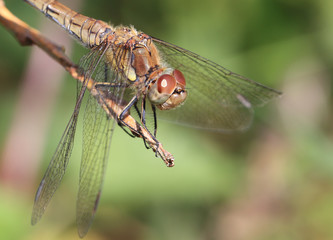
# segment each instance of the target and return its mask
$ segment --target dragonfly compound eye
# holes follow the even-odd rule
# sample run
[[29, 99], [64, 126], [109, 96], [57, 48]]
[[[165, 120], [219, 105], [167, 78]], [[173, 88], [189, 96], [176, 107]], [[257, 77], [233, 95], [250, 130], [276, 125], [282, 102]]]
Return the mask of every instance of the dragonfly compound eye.
[[179, 85], [182, 85], [184, 88], [186, 85], [186, 83], [185, 78], [181, 71], [180, 71], [176, 69], [173, 71], [173, 75]]
[[172, 76], [168, 74], [163, 74], [157, 81], [157, 89], [159, 93], [164, 94], [168, 94], [168, 95], [172, 94], [176, 86], [176, 79]]
[[168, 74], [162, 74], [156, 81], [152, 83], [151, 87], [149, 88], [148, 97], [152, 104], [158, 105], [162, 104], [172, 95], [175, 90], [177, 84], [176, 80], [172, 75]]

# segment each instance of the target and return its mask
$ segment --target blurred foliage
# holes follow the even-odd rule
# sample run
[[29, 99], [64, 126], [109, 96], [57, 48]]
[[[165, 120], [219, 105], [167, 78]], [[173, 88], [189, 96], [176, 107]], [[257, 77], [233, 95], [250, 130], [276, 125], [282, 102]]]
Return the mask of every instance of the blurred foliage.
[[[229, 69], [284, 92], [284, 96], [257, 110], [253, 125], [247, 132], [230, 134], [204, 132], [163, 123], [159, 127], [159, 139], [176, 158], [176, 166], [168, 170], [159, 159], [155, 158], [151, 150], [146, 150], [140, 140], [130, 138], [118, 128], [114, 134], [111, 149], [111, 155], [100, 205], [91, 229], [85, 239], [225, 239], [294, 239], [333, 239], [333, 190], [332, 105], [333, 17], [331, 13], [333, 2], [325, 0], [314, 1], [308, 0], [254, 0], [250, 1], [214, 0], [186, 0], [182, 1], [128, 0], [85, 0], [80, 12], [88, 16], [117, 24], [132, 25], [148, 34], [183, 47], [215, 61]], [[62, 184], [38, 226], [30, 227], [29, 222], [34, 192], [24, 193], [14, 189], [7, 190], [0, 182], [0, 239], [76, 239], [75, 216], [75, 194], [77, 187], [80, 158], [81, 130], [79, 126], [69, 169]], [[22, 79], [31, 48], [21, 47], [4, 28], [0, 26], [0, 154], [4, 145], [19, 93]], [[37, 184], [51, 157], [74, 107], [75, 84], [68, 76], [54, 113], [40, 174], [35, 180]], [[6, 1], [7, 7], [17, 16], [37, 29], [43, 16], [21, 0]], [[77, 44], [72, 58], [76, 61], [87, 51]]]

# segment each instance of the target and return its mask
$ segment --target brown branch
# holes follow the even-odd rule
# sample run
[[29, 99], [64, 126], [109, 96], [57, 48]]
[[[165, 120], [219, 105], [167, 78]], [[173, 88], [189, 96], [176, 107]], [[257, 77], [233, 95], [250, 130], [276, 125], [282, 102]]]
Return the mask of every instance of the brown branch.
[[[56, 61], [64, 67], [66, 71], [68, 71], [72, 77], [82, 83], [84, 79], [82, 75], [79, 74], [77, 65], [76, 65], [64, 54], [64, 49], [43, 36], [38, 30], [32, 28], [12, 14], [5, 6], [4, 1], [0, 0], [0, 22], [8, 31], [12, 33], [18, 42], [23, 46], [37, 45], [39, 47]], [[143, 138], [146, 143], [161, 157], [168, 167], [172, 167], [174, 159], [172, 155], [163, 148], [162, 144], [155, 140], [146, 128], [139, 124], [131, 115], [127, 115], [123, 120], [130, 130], [135, 136]], [[91, 93], [110, 117], [114, 117], [110, 110], [118, 117], [121, 113], [123, 108], [115, 103], [111, 98], [103, 99], [101, 101], [101, 95], [95, 87], [95, 83], [91, 78], [87, 87]]]
[[3, 0], [0, 0], [0, 21], [5, 28], [10, 32], [14, 34], [14, 36], [17, 40], [22, 46], [36, 45], [42, 49], [55, 60], [62, 65], [65, 69], [70, 72], [74, 70], [71, 68], [76, 68], [75, 64], [71, 62], [71, 61], [64, 53], [64, 49], [46, 38], [42, 35], [41, 35], [39, 31], [30, 27], [24, 22], [19, 19], [15, 16], [6, 8]]

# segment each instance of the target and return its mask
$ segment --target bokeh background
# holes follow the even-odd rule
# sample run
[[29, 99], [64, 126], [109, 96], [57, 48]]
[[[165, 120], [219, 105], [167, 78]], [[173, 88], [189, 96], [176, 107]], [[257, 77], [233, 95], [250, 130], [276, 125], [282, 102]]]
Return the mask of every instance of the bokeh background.
[[[224, 134], [201, 131], [159, 122], [159, 139], [167, 150], [173, 153], [176, 159], [176, 167], [169, 169], [151, 151], [145, 149], [141, 140], [129, 138], [122, 130], [117, 129], [113, 137], [110, 158], [100, 205], [91, 229], [85, 239], [152, 240], [182, 239], [253, 240], [273, 239], [292, 240], [333, 239], [333, 123], [332, 98], [333, 28], [332, 1], [290, 0], [204, 0], [163, 1], [149, 0], [100, 0], [70, 1], [62, 2], [88, 16], [118, 24], [131, 25], [151, 35], [191, 50], [245, 76], [282, 91], [283, 96], [256, 110], [254, 121], [250, 129], [242, 133]], [[76, 93], [76, 84], [62, 68], [45, 54], [35, 47], [22, 47], [1, 25], [0, 33], [0, 239], [78, 239], [75, 223], [75, 206], [81, 150], [82, 121], [79, 122], [74, 149], [66, 175], [41, 221], [34, 228], [30, 224], [30, 219], [34, 194], [73, 110]], [[41, 31], [52, 40], [65, 47], [66, 51], [76, 63], [87, 50], [67, 37], [61, 29], [23, 1], [11, 0], [6, 2], [7, 7], [19, 18]]]

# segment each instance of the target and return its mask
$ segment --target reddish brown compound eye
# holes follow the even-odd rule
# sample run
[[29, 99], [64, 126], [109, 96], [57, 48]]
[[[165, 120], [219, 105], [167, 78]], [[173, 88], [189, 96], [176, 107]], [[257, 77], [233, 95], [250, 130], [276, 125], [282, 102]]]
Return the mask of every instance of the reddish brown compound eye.
[[173, 75], [177, 82], [178, 83], [181, 85], [186, 86], [186, 83], [185, 78], [181, 71], [180, 71], [176, 69], [173, 71]]
[[159, 93], [164, 94], [171, 94], [174, 90], [176, 86], [176, 81], [174, 77], [168, 74], [163, 74], [157, 81], [157, 89]]

